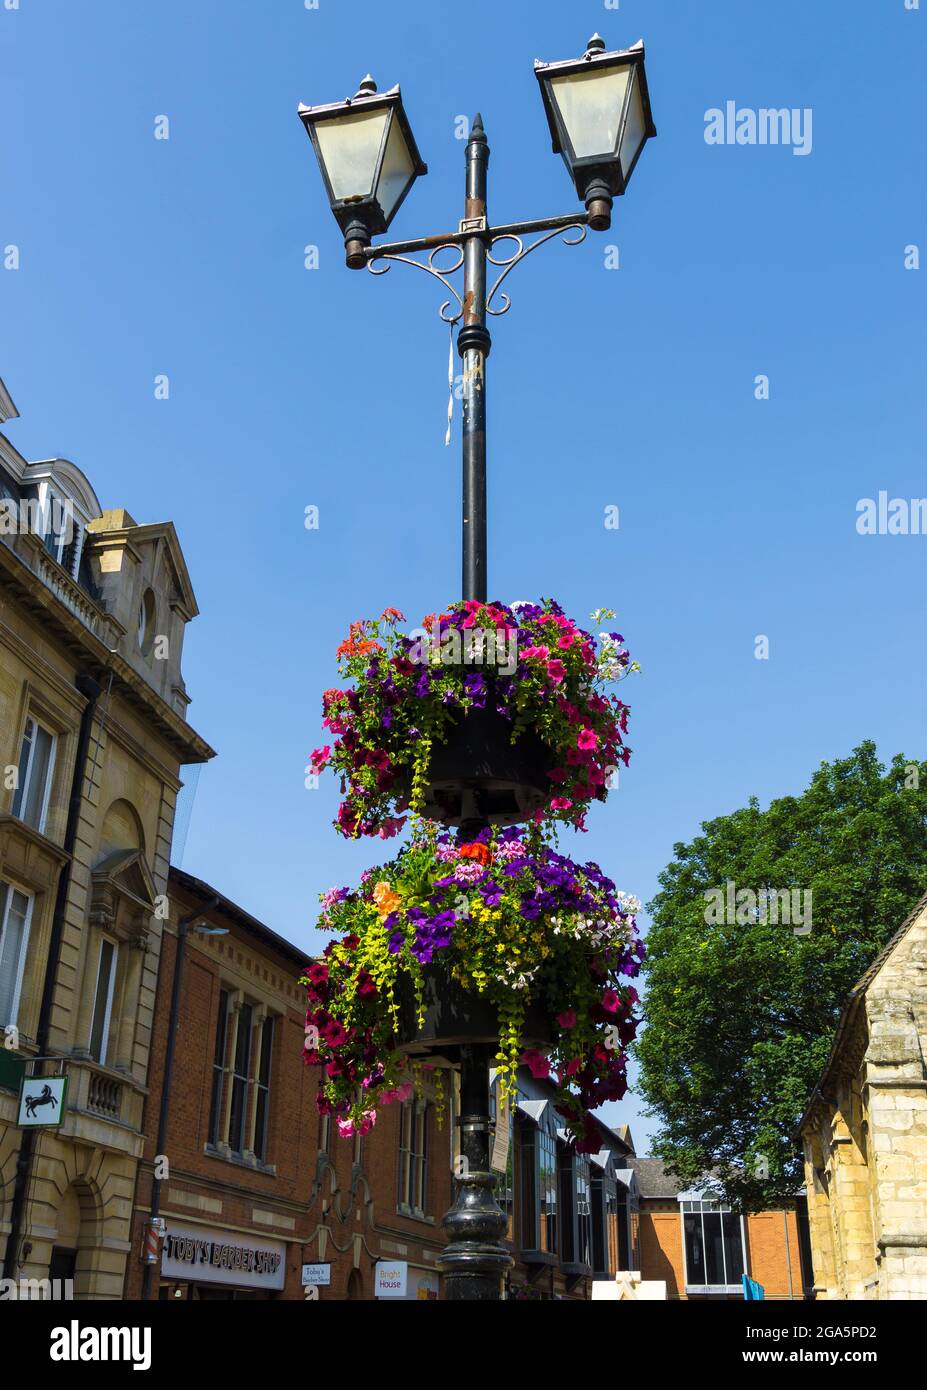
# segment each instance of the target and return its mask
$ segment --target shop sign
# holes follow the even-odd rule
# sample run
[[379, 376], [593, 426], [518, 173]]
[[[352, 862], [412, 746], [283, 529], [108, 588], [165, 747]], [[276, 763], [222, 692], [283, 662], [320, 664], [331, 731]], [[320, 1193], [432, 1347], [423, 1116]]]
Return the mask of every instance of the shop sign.
[[320, 1287], [331, 1286], [331, 1263], [323, 1264], [302, 1264], [301, 1282], [303, 1287]]
[[166, 1280], [224, 1284], [242, 1288], [280, 1290], [284, 1288], [286, 1268], [286, 1246], [283, 1242], [205, 1227], [180, 1227], [169, 1221], [162, 1249], [161, 1276]]
[[380, 1298], [391, 1298], [406, 1299], [408, 1276], [408, 1266], [406, 1262], [388, 1261], [380, 1261], [376, 1264], [375, 1273], [375, 1297]]
[[24, 1077], [21, 1083], [17, 1124], [21, 1127], [54, 1127], [62, 1124], [68, 1079], [64, 1076]]

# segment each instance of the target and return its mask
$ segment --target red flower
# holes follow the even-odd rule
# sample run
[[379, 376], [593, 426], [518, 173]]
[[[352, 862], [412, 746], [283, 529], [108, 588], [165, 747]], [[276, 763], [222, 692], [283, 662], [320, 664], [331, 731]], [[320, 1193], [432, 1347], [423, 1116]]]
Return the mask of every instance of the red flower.
[[466, 844], [459, 847], [458, 854], [460, 858], [475, 860], [477, 862], [485, 866], [491, 862], [491, 853], [487, 845], [480, 842], [475, 842], [470, 844]]

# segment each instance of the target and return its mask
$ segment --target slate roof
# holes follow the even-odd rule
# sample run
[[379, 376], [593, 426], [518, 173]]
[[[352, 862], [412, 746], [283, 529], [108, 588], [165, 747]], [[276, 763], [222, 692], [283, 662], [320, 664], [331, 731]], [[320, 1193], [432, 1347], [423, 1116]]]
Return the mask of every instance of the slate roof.
[[663, 1160], [656, 1158], [641, 1158], [630, 1153], [627, 1160], [628, 1164], [636, 1173], [641, 1196], [657, 1198], [675, 1198], [684, 1187], [679, 1180], [669, 1173]]

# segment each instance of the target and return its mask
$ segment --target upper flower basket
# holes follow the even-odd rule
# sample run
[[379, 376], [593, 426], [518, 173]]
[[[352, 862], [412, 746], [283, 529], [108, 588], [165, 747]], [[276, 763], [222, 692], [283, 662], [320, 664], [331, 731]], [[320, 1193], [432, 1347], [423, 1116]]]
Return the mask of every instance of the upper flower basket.
[[[397, 630], [405, 617], [395, 609], [387, 609], [379, 620], [352, 623], [349, 638], [337, 649], [342, 677], [354, 686], [324, 693], [324, 724], [336, 738], [334, 744], [313, 751], [310, 767], [317, 775], [331, 764], [341, 775], [343, 798], [335, 824], [344, 836], [393, 836], [402, 828], [406, 811], [449, 825], [511, 824], [529, 819], [570, 824], [582, 829], [589, 801], [605, 800], [621, 761], [627, 765], [630, 750], [623, 744], [629, 710], [607, 687], [636, 669], [618, 632], [601, 632], [597, 638], [579, 628], [553, 600], [512, 605], [466, 600], [424, 620], [421, 628], [407, 636]], [[592, 614], [597, 627], [615, 617], [609, 609]]]

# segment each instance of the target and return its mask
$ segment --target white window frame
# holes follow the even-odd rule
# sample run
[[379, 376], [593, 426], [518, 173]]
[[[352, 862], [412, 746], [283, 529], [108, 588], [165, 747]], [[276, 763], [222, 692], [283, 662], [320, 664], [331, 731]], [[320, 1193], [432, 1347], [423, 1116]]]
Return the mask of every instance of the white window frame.
[[0, 923], [0, 952], [2, 952], [13, 894], [18, 893], [27, 900], [26, 914], [11, 1004], [11, 1017], [6, 1020], [0, 1019], [0, 1026], [17, 1026], [26, 959], [28, 951], [35, 898], [33, 894], [3, 878], [0, 883], [7, 890], [6, 899]]
[[[744, 1293], [742, 1280], [735, 1284], [690, 1284], [688, 1273], [688, 1260], [686, 1247], [685, 1216], [697, 1214], [686, 1210], [686, 1205], [697, 1203], [700, 1207], [702, 1245], [705, 1250], [704, 1221], [707, 1206], [709, 1215], [731, 1213], [730, 1206], [702, 1193], [689, 1192], [678, 1194], [680, 1213], [680, 1226], [685, 1278], [685, 1290], [687, 1294], [727, 1295]], [[738, 1218], [739, 1223], [743, 1272], [747, 1273], [747, 1254], [746, 1235], [743, 1215]]]
[[[31, 827], [44, 834], [54, 776], [58, 739], [58, 734], [30, 711], [26, 717], [20, 741], [20, 761], [22, 756], [22, 746], [28, 726], [31, 722], [37, 731], [40, 727], [51, 739], [47, 777], [37, 826]], [[34, 734], [30, 744], [26, 768], [16, 793], [20, 798], [20, 814], [23, 810], [29, 794], [36, 743]], [[28, 825], [21, 813], [18, 818]]]
[[112, 1019], [112, 1009], [119, 958], [119, 943], [115, 938], [101, 933], [93, 995], [94, 1008], [91, 1024], [91, 1045], [96, 1017], [96, 1006], [98, 996], [104, 944], [109, 943], [113, 949], [112, 960], [105, 1007], [104, 1020], [98, 1064], [102, 1066], [107, 1065], [110, 1031]]
[[[429, 1156], [428, 1147], [428, 1124], [429, 1102], [426, 1097], [414, 1096], [399, 1106], [399, 1176], [397, 1210], [401, 1214], [421, 1219], [427, 1216], [427, 1189]], [[414, 1205], [411, 1199], [417, 1186], [420, 1205]], [[406, 1144], [406, 1122], [408, 1118], [408, 1144]]]

